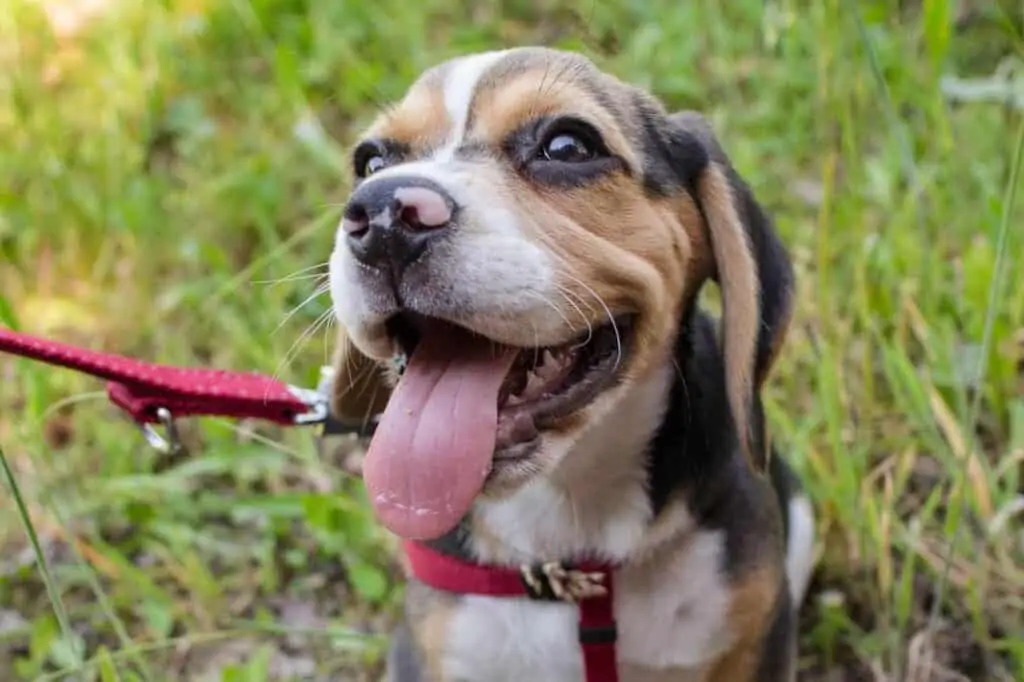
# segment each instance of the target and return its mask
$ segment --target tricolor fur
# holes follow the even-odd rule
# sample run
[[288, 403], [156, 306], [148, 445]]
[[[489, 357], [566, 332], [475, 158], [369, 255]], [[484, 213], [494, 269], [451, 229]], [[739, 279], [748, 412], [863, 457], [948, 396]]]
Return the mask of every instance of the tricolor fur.
[[[362, 419], [381, 409], [395, 380], [389, 364], [400, 350], [387, 321], [404, 311], [446, 320], [503, 344], [528, 348], [563, 344], [629, 316], [614, 380], [587, 404], [542, 432], [530, 457], [492, 470], [485, 488], [457, 529], [434, 544], [482, 562], [510, 565], [588, 555], [624, 564], [615, 579], [622, 682], [738, 682], [794, 679], [796, 609], [803, 598], [812, 567], [814, 516], [795, 478], [768, 442], [759, 393], [786, 335], [793, 287], [790, 262], [769, 221], [702, 118], [693, 112], [670, 114], [651, 95], [602, 72], [581, 55], [536, 47], [463, 56], [429, 70], [362, 135], [353, 155], [358, 188], [397, 178], [419, 178], [444, 192], [454, 206], [452, 224], [406, 267], [397, 282], [358, 262], [342, 229], [331, 262], [332, 297], [344, 333], [339, 345], [335, 413]], [[443, 594], [411, 581], [406, 596], [406, 625], [397, 633], [388, 672], [392, 682], [578, 682], [582, 679], [573, 606]], [[543, 151], [558, 134], [573, 137], [594, 154], [577, 162], [545, 160]], [[700, 288], [708, 279], [719, 283], [724, 310], [719, 330], [695, 305]]]

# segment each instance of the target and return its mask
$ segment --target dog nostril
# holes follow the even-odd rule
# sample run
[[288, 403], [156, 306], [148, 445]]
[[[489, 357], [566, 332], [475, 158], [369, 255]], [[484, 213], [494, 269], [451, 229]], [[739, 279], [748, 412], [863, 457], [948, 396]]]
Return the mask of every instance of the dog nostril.
[[425, 226], [421, 223], [419, 215], [419, 209], [414, 205], [408, 205], [401, 208], [398, 213], [401, 222], [413, 230], [421, 229]]
[[412, 186], [401, 188], [395, 191], [394, 199], [398, 207], [397, 216], [402, 223], [412, 230], [430, 230], [444, 227], [451, 222], [453, 210], [448, 201], [438, 192], [429, 188]]
[[342, 224], [342, 228], [349, 236], [358, 237], [366, 233], [369, 227], [369, 217], [365, 208], [360, 204], [354, 204], [347, 207], [343, 215]]

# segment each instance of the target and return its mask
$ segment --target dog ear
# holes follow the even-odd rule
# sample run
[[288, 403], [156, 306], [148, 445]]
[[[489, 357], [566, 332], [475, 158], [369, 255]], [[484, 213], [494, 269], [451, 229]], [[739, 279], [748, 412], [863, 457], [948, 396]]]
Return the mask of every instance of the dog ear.
[[345, 330], [341, 329], [338, 334], [333, 361], [333, 374], [331, 394], [331, 408], [334, 418], [341, 422], [354, 426], [365, 427], [373, 417], [382, 412], [388, 400], [391, 390], [386, 369], [360, 351], [355, 345]]
[[710, 256], [709, 277], [718, 283], [723, 307], [721, 336], [727, 381], [727, 394], [743, 449], [754, 466], [762, 471], [769, 461], [759, 391], [770, 372], [786, 335], [792, 312], [794, 276], [791, 260], [769, 217], [757, 201], [751, 189], [734, 168], [705, 118], [696, 112], [685, 111], [667, 117], [676, 143], [670, 145], [671, 149], [688, 156], [673, 163], [683, 175], [702, 215], [706, 233], [694, 241], [705, 244]]

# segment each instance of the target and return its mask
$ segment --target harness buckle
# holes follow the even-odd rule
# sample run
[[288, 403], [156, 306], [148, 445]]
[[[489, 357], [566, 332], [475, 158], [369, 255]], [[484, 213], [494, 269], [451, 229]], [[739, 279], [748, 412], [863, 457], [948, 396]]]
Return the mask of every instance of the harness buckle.
[[577, 603], [583, 600], [607, 595], [607, 588], [602, 584], [606, 577], [605, 572], [588, 572], [575, 569], [561, 562], [548, 562], [537, 564], [520, 566], [520, 578], [530, 598], [542, 601], [562, 601], [570, 603]]

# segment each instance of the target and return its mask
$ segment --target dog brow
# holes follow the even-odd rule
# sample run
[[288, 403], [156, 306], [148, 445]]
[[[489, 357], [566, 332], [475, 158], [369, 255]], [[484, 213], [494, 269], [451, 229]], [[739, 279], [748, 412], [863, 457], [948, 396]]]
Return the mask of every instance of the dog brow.
[[465, 137], [474, 98], [478, 84], [489, 69], [508, 53], [506, 51], [495, 51], [462, 58], [456, 61], [445, 75], [443, 86], [444, 104], [452, 124], [450, 135], [446, 142], [431, 158], [436, 161], [445, 161], [450, 159]]

